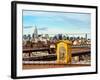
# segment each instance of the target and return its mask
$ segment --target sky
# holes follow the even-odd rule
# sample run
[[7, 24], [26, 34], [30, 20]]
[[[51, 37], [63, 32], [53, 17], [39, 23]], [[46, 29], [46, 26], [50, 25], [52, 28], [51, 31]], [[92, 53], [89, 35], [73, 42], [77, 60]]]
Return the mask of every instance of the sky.
[[32, 34], [34, 31], [35, 26], [37, 27], [39, 35], [40, 34], [53, 34], [68, 33], [90, 33], [91, 31], [91, 14], [87, 13], [79, 13], [63, 12], [54, 12], [48, 11], [50, 12], [44, 11], [32, 11], [24, 10], [23, 13], [23, 34]]

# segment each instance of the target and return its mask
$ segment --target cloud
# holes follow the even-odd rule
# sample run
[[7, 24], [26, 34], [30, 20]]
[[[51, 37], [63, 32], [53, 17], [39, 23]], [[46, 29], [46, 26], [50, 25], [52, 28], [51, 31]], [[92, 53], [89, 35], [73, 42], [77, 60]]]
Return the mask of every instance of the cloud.
[[[43, 33], [54, 33], [52, 34], [59, 33], [63, 33], [70, 32], [68, 33], [73, 32], [89, 32], [91, 26], [90, 24], [91, 20], [91, 16], [90, 14], [82, 13], [71, 13], [67, 12], [69, 13], [59, 12], [60, 13], [56, 12], [52, 12], [36, 11], [23, 11], [23, 24], [25, 27], [27, 23], [28, 26], [36, 25], [38, 28], [42, 28], [46, 26], [48, 29], [44, 29], [44, 31], [42, 30], [38, 32]], [[27, 32], [23, 31], [26, 33], [33, 33], [33, 31], [29, 29], [27, 30], [25, 31]]]
[[[66, 18], [75, 20], [80, 21], [85, 21], [89, 19], [90, 18], [90, 14], [88, 13], [75, 13], [67, 12], [69, 13], [65, 12], [54, 12], [40, 11], [23, 11], [23, 16], [32, 16], [43, 17], [47, 17], [48, 19], [53, 17], [53, 18], [57, 18], [58, 21], [59, 19], [59, 21], [62, 20], [66, 19]], [[59, 18], [56, 17], [61, 17]]]

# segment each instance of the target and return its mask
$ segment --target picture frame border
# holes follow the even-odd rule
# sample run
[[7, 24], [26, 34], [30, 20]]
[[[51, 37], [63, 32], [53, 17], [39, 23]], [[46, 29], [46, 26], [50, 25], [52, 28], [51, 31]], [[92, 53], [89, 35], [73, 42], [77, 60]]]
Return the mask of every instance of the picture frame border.
[[[32, 78], [47, 77], [62, 76], [76, 75], [80, 75], [93, 74], [97, 74], [98, 72], [98, 7], [96, 6], [80, 5], [69, 4], [65, 4], [51, 3], [47, 3], [37, 2], [33, 2], [19, 1], [12, 1], [11, 4], [11, 78], [16, 79], [28, 78]], [[96, 25], [95, 24], [96, 28], [96, 34], [95, 32], [96, 36], [95, 35], [96, 39], [96, 44], [95, 49], [96, 47], [95, 51], [96, 49], [96, 68], [95, 72], [87, 72], [77, 73], [63, 74], [54, 74], [50, 75], [52, 74], [48, 75], [41, 75], [33, 76], [35, 75], [31, 76], [19, 76], [21, 77], [17, 76], [17, 59], [16, 61], [17, 57], [17, 42], [16, 44], [17, 40], [17, 33], [16, 35], [17, 31], [17, 6], [16, 8], [17, 4], [29, 4], [30, 5], [31, 4], [38, 5], [42, 5], [57, 6], [69, 7], [73, 7], [88, 8], [92, 8], [96, 9], [96, 23], [95, 21]]]

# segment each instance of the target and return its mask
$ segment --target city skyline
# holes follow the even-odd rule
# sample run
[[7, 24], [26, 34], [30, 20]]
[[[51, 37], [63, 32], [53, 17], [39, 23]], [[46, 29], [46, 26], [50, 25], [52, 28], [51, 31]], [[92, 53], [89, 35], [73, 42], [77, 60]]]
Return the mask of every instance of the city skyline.
[[91, 24], [91, 18], [90, 14], [86, 13], [69, 13], [65, 12], [67, 13], [63, 12], [54, 12], [38, 11], [23, 11], [23, 34], [33, 34], [35, 26], [38, 28], [38, 33], [41, 34], [55, 34], [59, 33], [57, 34], [64, 33], [90, 33], [91, 31], [91, 27], [90, 22]]

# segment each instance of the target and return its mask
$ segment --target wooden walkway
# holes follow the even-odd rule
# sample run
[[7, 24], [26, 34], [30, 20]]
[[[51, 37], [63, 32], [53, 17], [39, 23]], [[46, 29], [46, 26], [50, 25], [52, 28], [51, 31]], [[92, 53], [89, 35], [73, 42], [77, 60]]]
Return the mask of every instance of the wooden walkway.
[[92, 66], [89, 64], [23, 64], [23, 69], [43, 69], [47, 68], [45, 69], [50, 68], [58, 68], [71, 67], [81, 67]]

